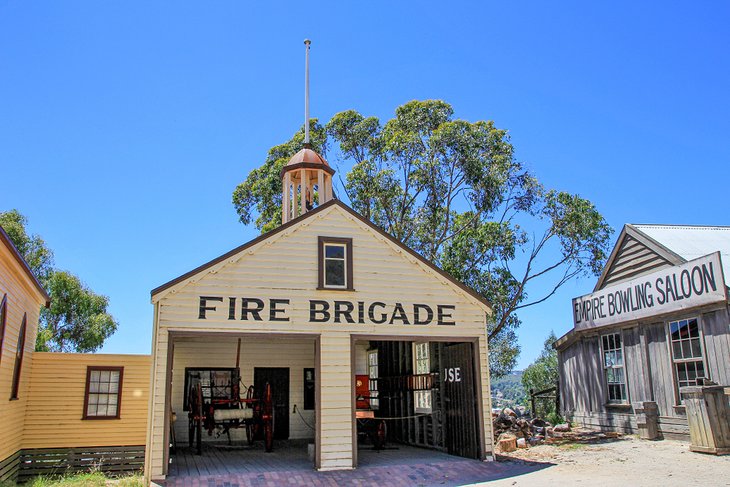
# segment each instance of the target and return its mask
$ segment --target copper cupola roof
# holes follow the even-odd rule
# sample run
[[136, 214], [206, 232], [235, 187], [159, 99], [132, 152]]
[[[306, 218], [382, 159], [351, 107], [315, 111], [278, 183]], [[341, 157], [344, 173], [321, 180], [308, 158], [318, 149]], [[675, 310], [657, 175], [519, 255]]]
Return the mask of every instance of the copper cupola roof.
[[304, 168], [307, 169], [318, 169], [323, 170], [331, 175], [335, 173], [334, 169], [332, 169], [324, 158], [312, 149], [307, 148], [303, 148], [293, 156], [286, 165], [282, 168], [281, 173], [282, 177], [287, 172], [292, 170]]

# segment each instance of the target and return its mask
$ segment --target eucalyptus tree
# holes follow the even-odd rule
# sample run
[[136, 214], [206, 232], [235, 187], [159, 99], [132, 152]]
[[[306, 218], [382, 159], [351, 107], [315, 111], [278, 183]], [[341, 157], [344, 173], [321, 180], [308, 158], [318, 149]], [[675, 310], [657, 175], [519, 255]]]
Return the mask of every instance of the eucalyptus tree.
[[108, 297], [95, 293], [76, 276], [67, 271], [58, 270], [54, 266], [53, 253], [40, 236], [26, 232], [27, 220], [18, 210], [0, 211], [0, 224], [51, 298], [51, 307], [41, 309], [36, 345], [37, 351], [78, 352], [92, 352], [100, 349], [105, 340], [117, 330], [118, 324], [114, 318], [107, 310], [109, 302]]
[[[382, 124], [377, 117], [366, 117], [354, 110], [337, 113], [325, 126], [312, 122], [314, 148], [324, 155], [331, 145], [333, 154], [347, 170], [341, 181], [342, 193], [356, 211], [478, 292], [492, 303], [495, 313], [486, 325], [491, 349], [491, 370], [496, 377], [513, 369], [518, 353], [516, 330], [520, 324], [518, 310], [546, 301], [565, 283], [580, 275], [599, 274], [608, 253], [611, 228], [592, 203], [576, 194], [548, 189], [516, 158], [508, 133], [490, 121], [471, 122], [455, 118], [452, 106], [441, 100], [410, 101], [397, 108], [394, 117]], [[233, 194], [233, 203], [242, 223], [254, 223], [265, 233], [281, 223], [281, 190], [280, 169], [301, 146], [301, 130], [288, 142], [271, 149], [263, 166], [254, 170]]]

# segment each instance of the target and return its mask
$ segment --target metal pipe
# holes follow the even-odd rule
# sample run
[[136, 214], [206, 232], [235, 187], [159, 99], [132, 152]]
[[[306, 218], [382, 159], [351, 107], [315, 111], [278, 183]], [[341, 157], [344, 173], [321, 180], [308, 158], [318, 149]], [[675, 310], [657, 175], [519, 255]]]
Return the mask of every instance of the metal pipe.
[[309, 130], [310, 132], [309, 121], [309, 51], [311, 43], [311, 40], [305, 38], [304, 42], [305, 46], [305, 133], [304, 144], [308, 146], [310, 142], [310, 137]]

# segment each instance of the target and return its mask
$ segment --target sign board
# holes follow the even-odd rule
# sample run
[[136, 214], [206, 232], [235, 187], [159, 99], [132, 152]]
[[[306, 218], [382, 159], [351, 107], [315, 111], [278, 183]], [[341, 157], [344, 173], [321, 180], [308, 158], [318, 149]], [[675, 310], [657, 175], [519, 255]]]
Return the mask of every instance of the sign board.
[[572, 300], [574, 324], [576, 330], [582, 330], [640, 319], [668, 312], [725, 301], [726, 297], [726, 290], [719, 251], [682, 264], [638, 277], [629, 281], [604, 288], [591, 294], [576, 298]]

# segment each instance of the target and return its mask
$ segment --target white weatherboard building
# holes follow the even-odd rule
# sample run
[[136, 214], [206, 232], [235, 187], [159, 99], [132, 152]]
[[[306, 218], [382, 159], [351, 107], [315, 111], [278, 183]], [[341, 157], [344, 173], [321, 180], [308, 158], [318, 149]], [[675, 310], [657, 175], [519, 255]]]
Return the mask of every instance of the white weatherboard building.
[[[663, 225], [625, 225], [592, 294], [573, 299], [574, 328], [556, 342], [559, 364], [561, 409], [569, 419], [582, 425], [635, 433], [647, 427], [647, 418], [653, 432], [649, 436], [689, 438], [692, 426], [682, 391], [703, 384], [707, 380], [727, 388], [730, 384], [730, 320], [726, 279], [730, 274], [730, 227]], [[728, 430], [727, 418], [722, 411], [727, 407], [727, 395], [719, 399], [720, 429]]]
[[[153, 290], [154, 318], [152, 380], [145, 469], [149, 478], [164, 478], [169, 472], [171, 438], [184, 445], [193, 431], [190, 420], [191, 395], [198, 390], [205, 407], [217, 408], [241, 398], [252, 384], [257, 398], [269, 383], [273, 397], [273, 439], [306, 440], [313, 444], [312, 467], [321, 470], [350, 469], [358, 466], [358, 417], [387, 422], [387, 441], [424, 447], [472, 458], [492, 459], [492, 445], [486, 319], [491, 310], [485, 300], [333, 197], [331, 178], [334, 172], [322, 157], [305, 147], [283, 168], [283, 225]], [[230, 431], [234, 440], [245, 438], [245, 430]], [[222, 441], [203, 433], [202, 442]], [[240, 383], [240, 391], [232, 392], [230, 386]]]

